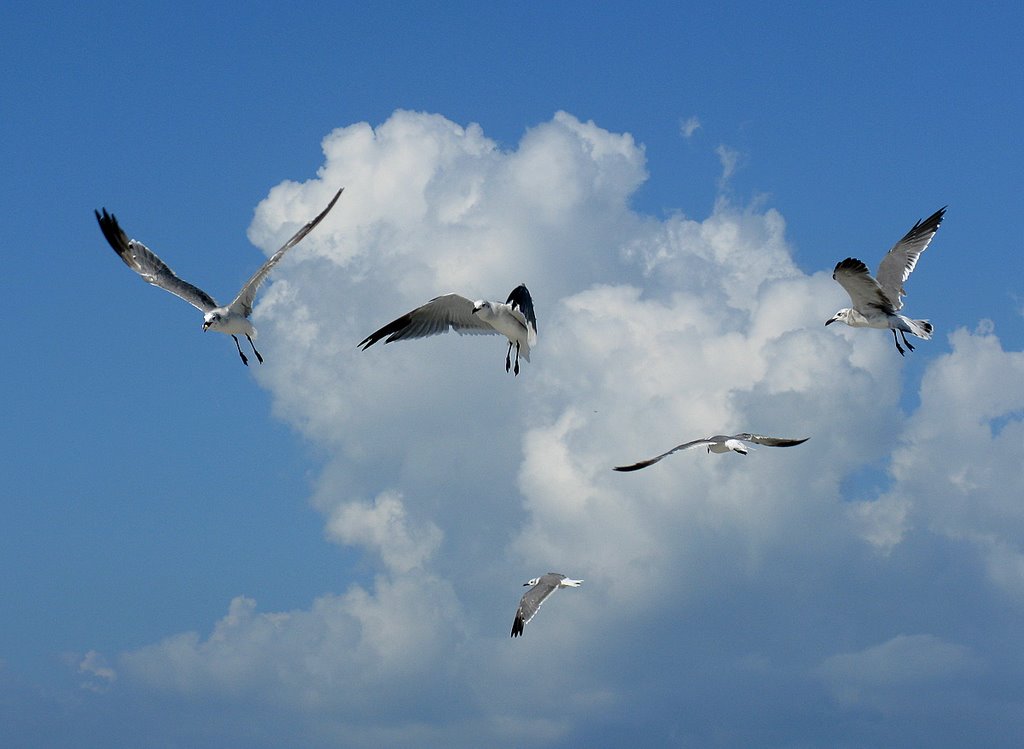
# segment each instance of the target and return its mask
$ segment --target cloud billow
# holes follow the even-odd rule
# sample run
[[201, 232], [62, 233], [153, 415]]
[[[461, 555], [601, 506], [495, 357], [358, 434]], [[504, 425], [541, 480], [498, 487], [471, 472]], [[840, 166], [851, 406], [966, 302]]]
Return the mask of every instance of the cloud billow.
[[[633, 139], [563, 113], [527, 131], [515, 148], [501, 148], [474, 125], [462, 127], [438, 115], [398, 111], [381, 125], [355, 124], [335, 130], [324, 139], [325, 161], [314, 181], [278, 185], [260, 205], [249, 236], [268, 251], [340, 186], [347, 188], [337, 208], [274, 275], [256, 312], [264, 349], [275, 353], [256, 374], [273, 396], [274, 411], [327, 455], [312, 498], [331, 542], [363, 548], [374, 581], [312, 601], [308, 610], [260, 614], [255, 601], [238, 596], [207, 637], [187, 632], [119, 656], [117, 689], [128, 681], [182, 695], [274, 704], [311, 727], [311, 736], [347, 735], [349, 745], [571, 745], [641, 730], [655, 744], [681, 742], [756, 735], [757, 721], [771, 721], [780, 743], [835, 743], [801, 706], [809, 699], [842, 721], [879, 677], [866, 667], [890, 652], [937, 666], [884, 682], [894, 704], [889, 735], [905, 738], [900, 695], [936, 677], [967, 690], [971, 708], [984, 708], [974, 676], [1006, 653], [998, 639], [1014, 631], [1005, 613], [982, 625], [953, 599], [936, 600], [927, 560], [977, 559], [977, 574], [947, 581], [957, 589], [974, 588], [987, 612], [1023, 604], [1021, 512], [999, 486], [1019, 489], [1024, 387], [1019, 353], [1003, 351], [994, 335], [955, 330], [949, 354], [934, 339], [917, 412], [900, 413], [901, 363], [877, 331], [825, 330], [822, 323], [843, 301], [829, 271], [838, 247], [823, 248], [822, 267], [809, 274], [795, 265], [779, 212], [720, 199], [709, 216], [655, 218], [632, 211], [630, 197], [646, 178], [646, 154]], [[504, 338], [450, 335], [359, 350], [355, 344], [370, 331], [441, 292], [500, 300], [521, 281], [534, 293], [541, 339], [518, 379], [504, 373]], [[707, 434], [745, 430], [812, 439], [800, 447], [738, 455], [677, 454], [634, 476], [610, 469]], [[547, 604], [519, 642], [507, 638], [522, 581], [551, 570], [586, 580], [584, 587]], [[884, 490], [866, 492], [849, 478], [874, 465], [887, 472]], [[975, 441], [967, 459], [956, 451], [966, 437]], [[760, 700], [758, 684], [773, 691], [771, 703]]]

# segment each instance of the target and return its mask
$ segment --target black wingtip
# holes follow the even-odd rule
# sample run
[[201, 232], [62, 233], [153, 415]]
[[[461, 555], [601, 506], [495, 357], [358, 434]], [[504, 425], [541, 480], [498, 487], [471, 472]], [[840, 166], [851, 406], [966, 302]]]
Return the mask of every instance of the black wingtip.
[[809, 440], [809, 436], [808, 438], [796, 439], [789, 439], [782, 443], [776, 446], [787, 447], [796, 446], [804, 443]]
[[523, 620], [521, 616], [517, 614], [513, 624], [511, 632], [510, 637], [514, 638], [522, 635], [524, 631], [524, 624]]
[[102, 233], [110, 246], [126, 263], [131, 264], [126, 257], [128, 249], [128, 240], [126, 235], [119, 225], [115, 215], [108, 213], [104, 207], [101, 212], [93, 210]]
[[102, 213], [98, 210], [94, 210], [94, 214], [99, 225], [105, 236], [107, 232], [107, 226], [112, 225], [116, 226], [117, 224], [116, 218], [111, 214], [108, 213], [105, 208], [102, 208]]
[[925, 219], [919, 219], [903, 238], [908, 239], [918, 234], [933, 233], [937, 231], [944, 218], [944, 214], [949, 205], [941, 208]]
[[630, 472], [634, 471], [639, 470], [653, 464], [650, 460], [638, 463], [627, 466], [618, 466], [613, 468], [613, 470], [621, 472]]
[[513, 308], [517, 308], [521, 310], [536, 333], [537, 329], [537, 323], [535, 311], [531, 295], [525, 283], [522, 283], [510, 292], [506, 300], [506, 304], [510, 304]]
[[400, 333], [412, 323], [411, 314], [406, 314], [379, 329], [368, 336], [357, 345], [364, 351], [375, 343], [389, 335], [385, 343], [400, 339]]
[[870, 272], [864, 262], [856, 258], [848, 257], [835, 264], [834, 274], [841, 270], [847, 270], [855, 272]]

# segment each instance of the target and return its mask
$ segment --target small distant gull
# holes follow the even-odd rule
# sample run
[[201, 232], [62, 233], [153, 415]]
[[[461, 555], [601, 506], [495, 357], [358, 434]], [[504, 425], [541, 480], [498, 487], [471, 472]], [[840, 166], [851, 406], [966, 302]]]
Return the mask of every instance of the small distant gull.
[[907, 294], [903, 286], [915, 267], [922, 252], [927, 248], [942, 222], [947, 207], [943, 207], [926, 219], [918, 221], [899, 242], [892, 247], [879, 264], [877, 277], [872, 277], [866, 265], [858, 259], [846, 258], [835, 266], [833, 277], [849, 294], [854, 307], [839, 310], [825, 325], [840, 321], [852, 327], [868, 327], [891, 330], [897, 350], [902, 355], [906, 355], [897, 337], [898, 333], [907, 349], [913, 352], [914, 348], [906, 338], [906, 332], [929, 341], [934, 327], [928, 320], [914, 320], [897, 313], [903, 306], [901, 297]]
[[614, 470], [626, 472], [638, 470], [654, 464], [666, 457], [676, 452], [706, 445], [708, 453], [724, 453], [732, 451], [745, 455], [749, 452], [745, 443], [776, 447], [789, 447], [805, 443], [809, 438], [797, 439], [780, 438], [746, 433], [741, 433], [731, 436], [721, 435], [695, 440], [679, 445], [660, 455], [631, 465], [614, 467]]
[[451, 293], [436, 297], [427, 303], [409, 312], [374, 332], [358, 344], [365, 350], [387, 335], [385, 343], [406, 339], [425, 337], [448, 332], [450, 328], [461, 334], [503, 334], [510, 341], [506, 357], [506, 373], [512, 368], [511, 352], [513, 344], [516, 349], [514, 374], [519, 375], [519, 356], [530, 362], [530, 348], [537, 343], [537, 323], [531, 295], [523, 283], [511, 291], [505, 303], [478, 300], [474, 302], [460, 295]]
[[212, 330], [231, 335], [243, 363], [248, 367], [248, 361], [241, 349], [236, 334], [245, 334], [260, 364], [264, 361], [252, 341], [257, 332], [248, 319], [252, 312], [254, 299], [258, 289], [271, 270], [289, 250], [305, 237], [329, 212], [340, 196], [344, 188], [340, 188], [323, 212], [306, 224], [266, 261], [241, 289], [230, 305], [221, 306], [207, 293], [180, 278], [154, 253], [138, 240], [130, 239], [120, 227], [115, 216], [104, 209], [102, 213], [94, 211], [100, 227], [107, 241], [127, 265], [149, 283], [170, 292], [191, 304], [204, 313], [203, 331]]
[[526, 624], [531, 621], [544, 601], [557, 589], [563, 587], [579, 587], [583, 581], [570, 579], [559, 573], [550, 572], [540, 577], [529, 580], [524, 586], [533, 586], [522, 597], [517, 609], [510, 637], [517, 637], [522, 635]]

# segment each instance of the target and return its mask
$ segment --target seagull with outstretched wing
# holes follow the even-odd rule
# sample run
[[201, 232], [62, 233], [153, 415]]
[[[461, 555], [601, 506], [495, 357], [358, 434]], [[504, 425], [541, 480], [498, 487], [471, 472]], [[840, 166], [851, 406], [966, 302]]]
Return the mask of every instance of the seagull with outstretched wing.
[[897, 350], [904, 356], [904, 350], [897, 337], [898, 333], [907, 349], [913, 351], [913, 347], [905, 336], [907, 332], [925, 340], [932, 338], [933, 326], [929, 321], [912, 319], [898, 313], [903, 307], [902, 298], [906, 293], [903, 285], [914, 269], [922, 252], [927, 248], [942, 222], [947, 207], [943, 207], [926, 219], [918, 221], [899, 242], [894, 245], [881, 261], [876, 276], [872, 277], [866, 265], [856, 258], [846, 258], [835, 266], [833, 277], [849, 294], [854, 307], [839, 310], [825, 325], [840, 321], [852, 327], [869, 327], [891, 330]]
[[239, 344], [236, 334], [245, 334], [259, 362], [264, 361], [253, 342], [256, 330], [248, 319], [252, 312], [254, 299], [258, 289], [274, 266], [326, 216], [340, 196], [344, 188], [340, 188], [322, 212], [306, 224], [266, 261], [241, 289], [230, 305], [221, 306], [206, 292], [180, 278], [153, 252], [138, 240], [129, 238], [120, 226], [115, 216], [105, 211], [94, 211], [104, 237], [125, 263], [144, 280], [181, 298], [204, 313], [203, 331], [212, 330], [230, 335], [234, 340], [243, 364], [248, 365], [248, 361]]
[[550, 572], [540, 577], [532, 579], [524, 584], [524, 586], [532, 586], [522, 597], [518, 606], [511, 632], [511, 637], [517, 637], [523, 634], [525, 625], [533, 618], [544, 601], [558, 589], [562, 587], [579, 587], [583, 581], [570, 579], [559, 573]]
[[506, 358], [506, 372], [513, 368], [511, 355], [513, 344], [516, 350], [514, 374], [518, 376], [520, 356], [530, 362], [530, 350], [537, 342], [537, 323], [532, 298], [525, 284], [519, 284], [509, 295], [505, 303], [480, 300], [474, 301], [457, 294], [451, 293], [436, 297], [427, 303], [405, 314], [366, 337], [358, 345], [365, 350], [381, 339], [386, 343], [441, 334], [453, 329], [460, 334], [504, 334], [509, 342]]
[[677, 446], [666, 452], [652, 458], [626, 466], [618, 466], [613, 470], [625, 472], [638, 470], [649, 466], [676, 452], [699, 447], [706, 447], [708, 453], [724, 453], [732, 451], [744, 455], [748, 453], [749, 449], [745, 443], [775, 447], [789, 447], [805, 443], [809, 438], [793, 439], [773, 437], [748, 433], [741, 433], [732, 436], [721, 435], [690, 441]]

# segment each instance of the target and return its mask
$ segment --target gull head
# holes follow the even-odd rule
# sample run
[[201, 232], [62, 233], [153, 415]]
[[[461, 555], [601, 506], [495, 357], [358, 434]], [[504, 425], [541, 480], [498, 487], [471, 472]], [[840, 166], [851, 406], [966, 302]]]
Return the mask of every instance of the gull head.
[[490, 301], [480, 300], [474, 302], [474, 306], [472, 311], [474, 315], [479, 315], [480, 319], [487, 321], [493, 320], [495, 316], [494, 308]]
[[211, 327], [216, 330], [219, 326], [221, 319], [220, 315], [215, 311], [210, 311], [204, 315], [204, 321], [202, 327], [204, 332], [211, 328]]
[[823, 324], [827, 326], [834, 322], [841, 321], [848, 324], [851, 311], [848, 307], [840, 310], [831, 318]]
[[529, 586], [533, 586], [538, 584], [540, 580], [539, 576], [538, 578], [534, 578], [523, 584], [524, 587]]

